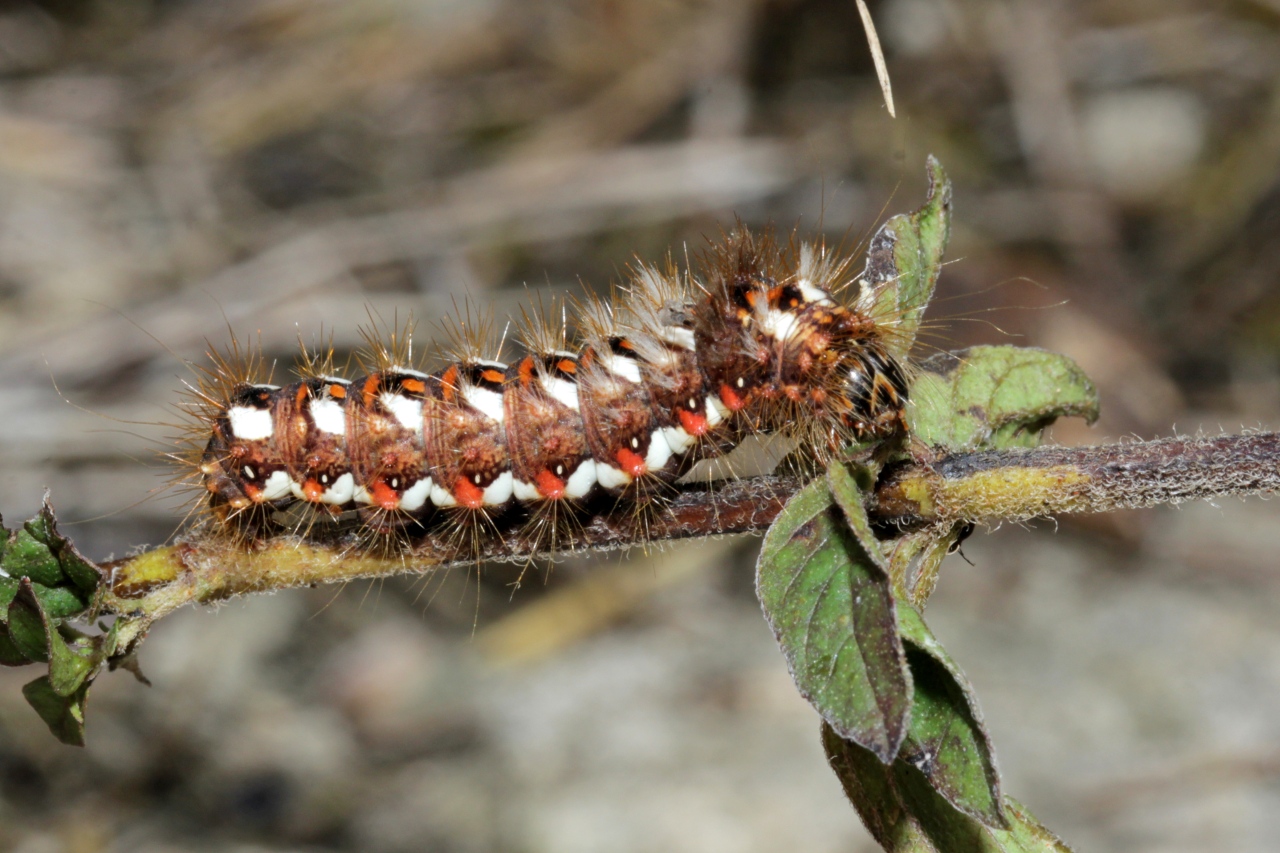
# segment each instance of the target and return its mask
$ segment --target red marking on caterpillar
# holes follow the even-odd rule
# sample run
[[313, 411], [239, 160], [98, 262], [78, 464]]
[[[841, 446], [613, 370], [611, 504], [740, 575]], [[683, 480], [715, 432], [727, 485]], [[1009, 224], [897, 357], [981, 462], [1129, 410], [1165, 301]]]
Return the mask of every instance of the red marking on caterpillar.
[[712, 246], [696, 271], [637, 266], [615, 301], [591, 300], [581, 308], [577, 351], [565, 347], [567, 329], [525, 318], [525, 355], [509, 365], [484, 355], [480, 336], [464, 331], [456, 358], [435, 372], [424, 372], [413, 359], [409, 328], [383, 341], [369, 332], [358, 377], [335, 376], [330, 357], [305, 353], [300, 380], [279, 387], [262, 378], [260, 358], [217, 353], [189, 408], [196, 419], [195, 471], [213, 520], [229, 527], [268, 536], [278, 512], [300, 504], [320, 520], [353, 513], [357, 523], [382, 532], [406, 525], [475, 524], [500, 533], [503, 524], [571, 525], [576, 508], [601, 499], [632, 503], [642, 511], [661, 511], [664, 494], [700, 460], [725, 454], [752, 433], [781, 433], [821, 460], [847, 442], [886, 438], [905, 431], [906, 374], [892, 347], [892, 318], [869, 317], [864, 306], [875, 303], [865, 291], [852, 306], [840, 301], [845, 290], [872, 288], [851, 273], [851, 258], [830, 255], [822, 244], [779, 246], [770, 231], [758, 236], [742, 228]]

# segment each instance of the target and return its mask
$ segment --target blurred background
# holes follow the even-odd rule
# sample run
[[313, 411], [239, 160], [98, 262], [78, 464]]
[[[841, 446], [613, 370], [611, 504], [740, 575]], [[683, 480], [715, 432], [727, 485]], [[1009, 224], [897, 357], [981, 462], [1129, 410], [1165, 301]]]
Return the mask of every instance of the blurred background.
[[[1280, 8], [1279, 0], [882, 0], [870, 4], [885, 43], [899, 114], [887, 117], [853, 0], [113, 0], [10, 3], [0, 5], [0, 504], [10, 525], [31, 515], [48, 485], [66, 532], [94, 559], [165, 541], [185, 513], [157, 458], [190, 360], [234, 329], [288, 368], [299, 336], [353, 346], [366, 315], [421, 318], [423, 333], [467, 298], [505, 318], [539, 294], [606, 288], [632, 260], [693, 252], [735, 216], [859, 245], [885, 216], [920, 204], [926, 154], [937, 154], [955, 181], [955, 234], [932, 316], [941, 322], [917, 354], [983, 342], [1043, 346], [1077, 358], [1102, 389], [1102, 421], [1060, 424], [1053, 437], [1069, 444], [1280, 426]], [[20, 697], [29, 670], [0, 670], [0, 849], [20, 851], [873, 851], [820, 754], [816, 717], [796, 695], [751, 591], [756, 540], [733, 539], [564, 565], [513, 593], [513, 569], [293, 592], [175, 615], [158, 626], [140, 655], [151, 689], [118, 672], [94, 685], [84, 751], [58, 746]], [[1280, 830], [1280, 535], [1275, 506], [1256, 500], [1067, 519], [976, 534], [949, 563], [927, 615], [982, 697], [1009, 791], [1081, 851], [1273, 850]]]

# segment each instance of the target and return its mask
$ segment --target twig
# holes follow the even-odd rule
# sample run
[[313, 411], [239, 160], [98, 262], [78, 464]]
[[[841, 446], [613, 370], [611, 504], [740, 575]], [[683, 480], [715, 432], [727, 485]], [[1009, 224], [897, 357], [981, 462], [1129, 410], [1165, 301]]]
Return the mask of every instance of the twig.
[[[913, 529], [944, 522], [990, 523], [1056, 514], [1142, 507], [1227, 495], [1247, 495], [1280, 490], [1280, 433], [1263, 433], [1202, 439], [1169, 439], [1151, 442], [1075, 448], [1050, 447], [962, 454], [891, 467], [884, 473], [869, 504], [871, 519], [883, 527]], [[482, 560], [526, 561], [540, 550], [527, 534], [516, 529], [460, 560], [457, 545], [434, 531], [378, 554], [343, 537], [275, 537], [251, 548], [196, 533], [188, 541], [111, 564], [112, 586], [103, 603], [106, 611], [141, 616], [148, 622], [191, 602], [209, 603], [241, 594], [365, 578], [473, 567]], [[695, 488], [680, 492], [665, 511], [650, 520], [648, 543], [659, 543], [688, 538], [764, 531], [778, 515], [787, 499], [804, 484], [797, 477], [767, 476], [724, 483], [714, 490]], [[593, 515], [560, 553], [612, 550], [634, 545], [634, 511], [625, 508]]]
[[1147, 442], [1075, 448], [1050, 447], [1022, 450], [993, 451], [944, 457], [929, 465], [911, 464], [886, 472], [877, 488], [872, 514], [877, 521], [907, 528], [948, 521], [983, 523], [1022, 520], [1061, 513], [1100, 512], [1231, 495], [1242, 496], [1280, 490], [1280, 433], [1259, 433], [1196, 439], [1176, 438]]

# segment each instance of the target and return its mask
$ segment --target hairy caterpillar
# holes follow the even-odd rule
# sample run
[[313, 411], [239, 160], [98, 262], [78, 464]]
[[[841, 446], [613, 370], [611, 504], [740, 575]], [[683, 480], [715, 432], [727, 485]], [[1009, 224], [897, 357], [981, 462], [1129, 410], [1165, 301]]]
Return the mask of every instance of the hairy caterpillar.
[[[643, 511], [661, 511], [662, 497], [698, 460], [725, 454], [750, 434], [779, 433], [796, 440], [808, 455], [823, 459], [847, 442], [883, 438], [903, 432], [907, 387], [905, 368], [892, 354], [893, 319], [872, 317], [876, 285], [853, 275], [853, 259], [819, 244], [779, 244], [772, 232], [755, 234], [740, 227], [709, 247], [696, 270], [636, 266], [615, 300], [589, 300], [579, 313], [579, 347], [568, 350], [566, 325], [525, 318], [525, 355], [509, 365], [483, 349], [483, 335], [462, 324], [451, 363], [427, 373], [412, 358], [411, 329], [399, 330], [386, 341], [369, 332], [359, 376], [336, 376], [330, 357], [304, 353], [299, 381], [281, 386], [266, 383], [260, 358], [215, 352], [189, 407], [197, 425], [188, 468], [202, 486], [212, 517], [225, 524], [261, 532], [281, 510], [304, 507], [308, 524], [353, 513], [360, 525], [383, 531], [411, 525], [453, 524], [477, 533], [507, 523], [538, 524], [553, 543], [561, 518], [570, 523], [576, 507], [597, 499], [630, 502]], [[851, 305], [839, 297], [857, 289]]]

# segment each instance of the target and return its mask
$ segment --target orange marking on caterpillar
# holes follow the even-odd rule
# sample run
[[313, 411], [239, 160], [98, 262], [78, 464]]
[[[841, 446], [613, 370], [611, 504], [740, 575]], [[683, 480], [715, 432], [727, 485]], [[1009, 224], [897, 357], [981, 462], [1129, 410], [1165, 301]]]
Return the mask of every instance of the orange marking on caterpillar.
[[616, 451], [615, 456], [621, 465], [622, 470], [633, 478], [643, 476], [647, 471], [647, 464], [644, 458], [640, 456], [629, 448], [622, 448]]
[[549, 499], [557, 500], [563, 497], [566, 489], [565, 481], [557, 477], [551, 472], [545, 469], [536, 474], [535, 486], [541, 495]]
[[393, 511], [399, 508], [400, 496], [398, 492], [390, 487], [380, 476], [373, 481], [371, 492], [374, 504], [384, 510]]
[[732, 411], [737, 412], [744, 408], [745, 404], [745, 400], [732, 388], [726, 384], [721, 384], [719, 397], [726, 407]]
[[526, 357], [519, 362], [518, 371], [518, 379], [522, 386], [528, 386], [533, 383], [534, 371], [534, 363], [532, 358]]
[[694, 412], [688, 411], [682, 408], [678, 412], [678, 418], [683, 429], [689, 435], [697, 437], [706, 434], [709, 428], [709, 424], [705, 414], [698, 412]]
[[323, 486], [314, 478], [308, 478], [304, 483], [302, 488], [305, 499], [310, 502], [315, 503], [319, 503], [325, 490]]
[[459, 369], [457, 365], [452, 365], [441, 375], [441, 382], [442, 396], [444, 400], [451, 403], [454, 402], [458, 389]]
[[484, 490], [465, 477], [459, 477], [455, 483], [452, 494], [459, 505], [468, 509], [479, 509], [483, 504]]

